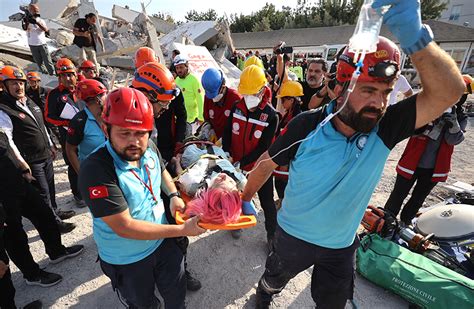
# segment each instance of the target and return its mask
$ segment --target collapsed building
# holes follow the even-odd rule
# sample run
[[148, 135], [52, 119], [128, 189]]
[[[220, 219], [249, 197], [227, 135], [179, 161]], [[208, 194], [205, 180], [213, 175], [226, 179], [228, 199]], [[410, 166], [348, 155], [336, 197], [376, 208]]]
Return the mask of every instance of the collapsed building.
[[[97, 11], [92, 0], [31, 0], [40, 6], [41, 16], [45, 21], [50, 33], [48, 41], [48, 48], [54, 61], [62, 57], [70, 58], [78, 67], [81, 49], [73, 43], [73, 28], [75, 21], [89, 13], [94, 13], [98, 16], [96, 25], [104, 43], [105, 51], [97, 51], [98, 62], [102, 65], [100, 74], [112, 81], [111, 88], [126, 85], [132, 77], [134, 69], [133, 56], [138, 47], [147, 46], [154, 49], [161, 62], [169, 66], [171, 62], [171, 50], [177, 49], [189, 59], [191, 69], [199, 78], [204, 70], [210, 67], [220, 68], [224, 73], [229, 86], [237, 86], [240, 70], [227, 59], [233, 51], [233, 45], [228, 22], [205, 21], [188, 22], [178, 26], [146, 13], [146, 9], [142, 2], [142, 12], [132, 10], [126, 6], [112, 5], [112, 18], [100, 15]], [[39, 70], [34, 62], [27, 41], [26, 31], [21, 29], [21, 21], [24, 15], [20, 12], [10, 16], [8, 21], [0, 22], [0, 64], [11, 64], [21, 67], [27, 71]], [[57, 83], [57, 78], [42, 73], [43, 85], [49, 88], [55, 87]]]

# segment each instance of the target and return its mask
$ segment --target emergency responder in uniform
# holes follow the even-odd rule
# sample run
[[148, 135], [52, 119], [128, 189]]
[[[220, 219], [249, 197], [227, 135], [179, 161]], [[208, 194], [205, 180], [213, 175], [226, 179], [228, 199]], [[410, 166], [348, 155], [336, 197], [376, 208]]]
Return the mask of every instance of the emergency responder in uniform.
[[203, 115], [204, 93], [199, 79], [195, 75], [190, 72], [189, 67], [188, 60], [181, 55], [177, 55], [173, 61], [177, 75], [176, 82], [183, 94], [187, 115], [187, 122], [193, 125], [193, 131], [197, 129], [198, 125], [204, 121]]
[[240, 95], [236, 90], [226, 86], [223, 72], [214, 68], [208, 68], [201, 77], [201, 82], [205, 91], [204, 108], [204, 120], [210, 123], [216, 134], [217, 139], [221, 139], [231, 111], [234, 105], [238, 103], [241, 99]]
[[[263, 70], [259, 67], [255, 65], [251, 65], [242, 72], [240, 79], [240, 83], [238, 87], [238, 92], [244, 97], [234, 107], [231, 111], [228, 122], [223, 135], [223, 149], [230, 154], [234, 165], [238, 164], [243, 171], [251, 171], [260, 155], [264, 153], [272, 143], [278, 124], [278, 119], [276, 111], [270, 104], [270, 99], [265, 96], [267, 81]], [[264, 211], [268, 245], [271, 248], [275, 231], [276, 223], [276, 210], [273, 195], [273, 178], [269, 178], [261, 188], [258, 193], [260, 203]], [[241, 229], [236, 232], [232, 232], [233, 237], [239, 238], [241, 234]]]
[[[152, 105], [153, 109], [157, 134], [155, 143], [167, 165], [175, 154], [175, 149], [181, 145], [184, 139], [186, 126], [186, 113], [183, 97], [176, 85], [173, 77], [171, 73], [164, 65], [154, 62], [143, 64], [138, 68], [135, 74], [135, 78], [132, 82], [132, 87], [137, 89], [144, 93]], [[186, 258], [189, 241], [187, 237], [181, 237], [176, 239], [178, 245], [182, 251], [185, 259], [185, 266], [186, 286], [189, 291], [196, 291], [201, 288], [201, 284], [199, 280], [193, 277], [187, 268]], [[169, 211], [169, 205], [170, 201], [168, 197], [162, 194], [162, 198], [165, 205], [165, 210], [168, 221], [174, 223], [174, 217]], [[168, 170], [173, 170], [173, 168], [168, 168]]]
[[86, 78], [84, 79], [93, 79], [98, 81], [104, 85], [108, 90], [109, 88], [109, 82], [104, 78], [100, 77], [100, 76], [94, 62], [93, 62], [89, 60], [84, 60], [79, 68], [81, 74]]
[[86, 105], [85, 109], [76, 114], [70, 122], [67, 133], [66, 152], [70, 162], [76, 173], [79, 174], [80, 167], [80, 163], [98, 147], [105, 143], [106, 139], [104, 133], [101, 128], [102, 119], [101, 118], [107, 90], [105, 86], [96, 80], [91, 79], [87, 79], [78, 83], [77, 88], [77, 94], [80, 99], [85, 101]]
[[81, 191], [93, 216], [94, 236], [97, 245], [102, 270], [111, 280], [112, 285], [126, 305], [133, 308], [158, 308], [158, 301], [154, 292], [156, 286], [164, 300], [165, 308], [184, 308], [186, 291], [182, 251], [178, 247], [173, 237], [188, 236], [196, 236], [206, 231], [198, 226], [199, 217], [195, 217], [180, 225], [167, 224], [164, 205], [159, 193], [160, 189], [171, 199], [170, 206], [173, 215], [177, 210], [184, 211], [184, 202], [180, 197], [170, 175], [165, 169], [159, 154], [149, 149], [149, 137], [154, 125], [152, 106], [141, 92], [132, 88], [121, 88], [111, 92], [107, 97], [103, 115], [103, 127], [108, 139], [105, 145], [92, 154], [82, 163], [79, 180]]
[[75, 93], [77, 82], [77, 74], [76, 69], [72, 61], [66, 58], [62, 58], [57, 61], [56, 66], [59, 84], [56, 88], [50, 91], [46, 99], [45, 112], [45, 117], [48, 122], [59, 127], [60, 141], [65, 162], [68, 166], [68, 177], [72, 193], [73, 193], [74, 199], [80, 207], [83, 203], [82, 198], [77, 186], [77, 174], [67, 158], [66, 147], [67, 132], [70, 120], [79, 112], [79, 108], [76, 102], [78, 101]]
[[[18, 159], [17, 150], [11, 146], [8, 135], [4, 130], [0, 128], [0, 185], [0, 203], [3, 207], [6, 215], [5, 219], [4, 240], [0, 238], [0, 242], [4, 242], [9, 256], [22, 273], [28, 285], [35, 285], [45, 287], [53, 286], [63, 280], [60, 275], [42, 270], [34, 260], [29, 249], [27, 234], [23, 228], [22, 217], [29, 219], [37, 230], [44, 245], [46, 253], [49, 257], [51, 263], [55, 264], [78, 255], [83, 251], [83, 245], [75, 245], [67, 248], [62, 246], [60, 232], [53, 213], [49, 206], [45, 202], [40, 193], [31, 183], [34, 179], [30, 170], [26, 170], [24, 163]], [[3, 295], [5, 287], [0, 285], [0, 307], [4, 308], [1, 302], [6, 300]], [[6, 258], [0, 257], [2, 261], [8, 264]], [[3, 221], [0, 226], [3, 231]], [[39, 118], [40, 113], [36, 113]]]
[[30, 174], [36, 179], [35, 183], [40, 191], [46, 205], [50, 207], [55, 214], [60, 229], [63, 234], [72, 231], [76, 226], [72, 223], [61, 222], [62, 219], [67, 219], [75, 215], [75, 211], [63, 211], [58, 208], [55, 199], [55, 187], [54, 178], [53, 161], [56, 155], [56, 149], [49, 136], [43, 121], [43, 115], [41, 109], [30, 99], [25, 94], [26, 77], [23, 71], [13, 66], [4, 66], [0, 73], [2, 75], [5, 86], [5, 91], [0, 100], [0, 126], [6, 133], [10, 140], [11, 145], [17, 155], [18, 160], [22, 162], [23, 169]]
[[[296, 81], [291, 81], [289, 80], [283, 83], [277, 96], [280, 99], [284, 114], [280, 115], [280, 119], [277, 131], [275, 137], [278, 137], [292, 119], [301, 113], [301, 96], [303, 96], [303, 89], [300, 83]], [[288, 166], [279, 166], [273, 173], [275, 180], [275, 188], [279, 197], [278, 206], [280, 206], [284, 196], [284, 191], [288, 181]]]
[[[353, 88], [348, 89], [351, 78], [355, 76], [354, 55], [347, 47], [337, 64], [337, 84], [334, 89], [337, 98], [324, 108], [302, 113], [292, 120], [260, 160], [258, 168], [250, 175], [242, 196], [242, 201], [249, 201], [259, 187], [265, 183], [277, 166], [290, 164], [289, 177], [282, 206], [278, 213], [278, 222], [274, 250], [267, 258], [265, 271], [258, 284], [256, 299], [258, 308], [270, 308], [273, 295], [282, 291], [288, 281], [313, 265], [311, 293], [318, 309], [345, 309], [347, 300], [353, 299], [355, 253], [358, 246], [357, 230], [373, 192], [382, 174], [386, 160], [394, 146], [440, 115], [458, 100], [464, 89], [462, 78], [455, 62], [432, 41], [433, 37], [429, 27], [421, 24], [420, 2], [409, 0], [375, 0], [371, 7], [375, 9], [385, 6], [390, 6], [384, 17], [390, 21], [387, 26], [400, 43], [405, 54], [409, 55], [419, 74], [423, 89], [418, 94], [389, 107], [387, 101], [400, 70], [400, 52], [394, 42], [379, 36], [376, 52], [366, 54], [360, 74]], [[345, 105], [346, 94], [349, 99]]]
[[134, 64], [136, 69], [140, 68], [143, 65], [150, 62], [160, 62], [159, 59], [153, 49], [150, 48], [145, 46], [146, 47], [141, 47], [136, 51], [134, 59], [135, 59]]

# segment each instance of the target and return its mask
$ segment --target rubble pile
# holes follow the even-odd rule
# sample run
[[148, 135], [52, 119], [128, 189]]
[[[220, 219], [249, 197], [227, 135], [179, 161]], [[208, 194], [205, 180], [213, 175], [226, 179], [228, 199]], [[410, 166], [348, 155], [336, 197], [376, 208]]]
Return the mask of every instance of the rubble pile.
[[[112, 87], [123, 86], [134, 72], [133, 56], [138, 47], [147, 46], [153, 48], [161, 62], [169, 66], [171, 62], [171, 51], [177, 49], [187, 56], [193, 64], [193, 68], [199, 77], [208, 67], [216, 67], [222, 69], [230, 86], [237, 86], [240, 70], [227, 60], [233, 49], [228, 22], [206, 21], [189, 22], [178, 26], [147, 14], [145, 8], [142, 3], [142, 12], [134, 11], [125, 6], [113, 5], [112, 9], [112, 18], [102, 16], [96, 11], [93, 0], [31, 0], [41, 7], [41, 16], [45, 21], [50, 32], [48, 43], [48, 48], [54, 61], [62, 57], [66, 57], [72, 60], [78, 67], [80, 48], [73, 44], [73, 25], [78, 18], [82, 18], [89, 13], [95, 13], [98, 17], [96, 26], [103, 39], [105, 50], [97, 50], [97, 59], [102, 64], [101, 75], [114, 80]], [[38, 70], [28, 45], [26, 33], [21, 27], [21, 22], [23, 15], [19, 8], [19, 12], [10, 16], [8, 21], [0, 21], [0, 63], [6, 63], [19, 66], [27, 70]], [[55, 87], [55, 78], [42, 73], [42, 79], [46, 87]]]

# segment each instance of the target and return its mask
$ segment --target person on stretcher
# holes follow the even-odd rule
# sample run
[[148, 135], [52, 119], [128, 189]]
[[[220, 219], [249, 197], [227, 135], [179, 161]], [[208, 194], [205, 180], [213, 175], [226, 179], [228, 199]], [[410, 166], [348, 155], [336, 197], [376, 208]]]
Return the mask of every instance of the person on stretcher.
[[240, 194], [246, 183], [246, 177], [233, 166], [227, 158], [228, 158], [221, 148], [207, 145], [203, 148], [193, 144], [186, 147], [183, 153], [177, 155], [174, 159], [178, 176], [176, 182], [180, 191], [191, 199], [187, 204], [185, 212], [185, 217], [199, 216], [201, 222], [223, 225], [237, 222], [241, 214], [250, 215], [256, 215], [256, 211], [252, 203], [247, 203], [243, 206]]

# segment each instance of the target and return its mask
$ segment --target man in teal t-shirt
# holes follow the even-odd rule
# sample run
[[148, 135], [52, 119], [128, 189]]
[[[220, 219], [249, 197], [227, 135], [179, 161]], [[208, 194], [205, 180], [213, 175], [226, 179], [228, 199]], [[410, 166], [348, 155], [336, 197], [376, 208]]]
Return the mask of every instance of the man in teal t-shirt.
[[204, 96], [204, 92], [200, 80], [193, 74], [189, 71], [188, 60], [180, 55], [177, 55], [174, 59], [174, 64], [177, 75], [176, 82], [183, 94], [187, 113], [187, 123], [204, 122], [203, 114]]

